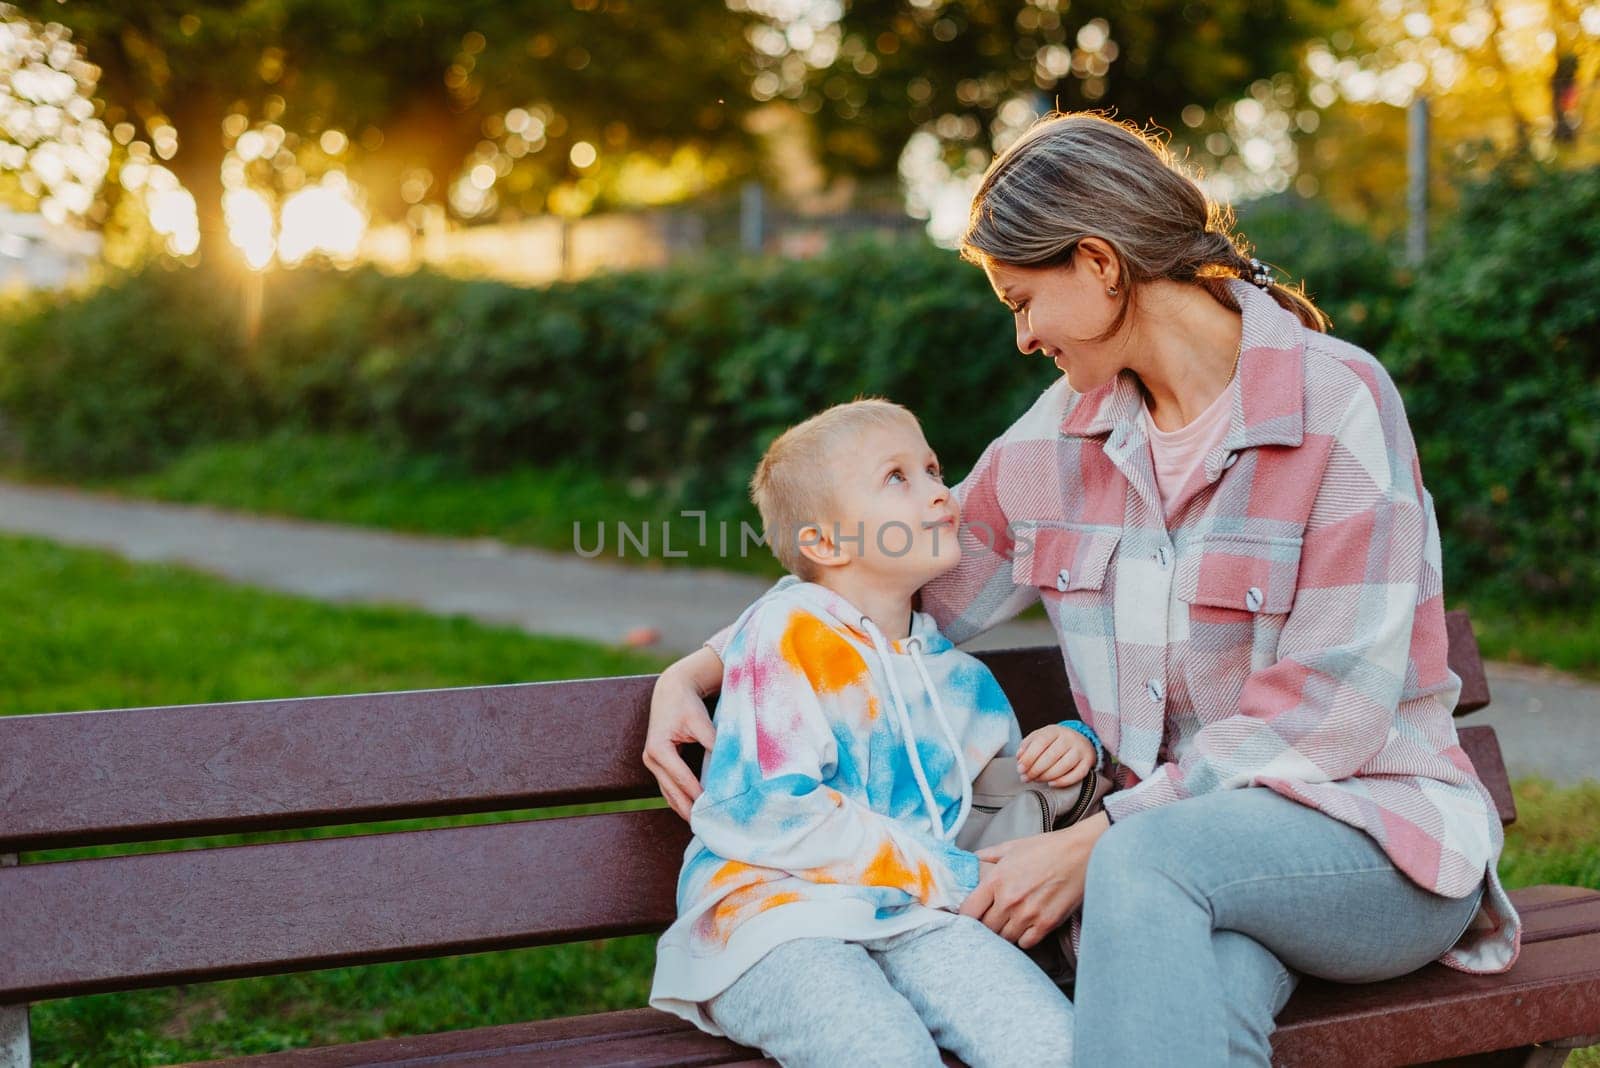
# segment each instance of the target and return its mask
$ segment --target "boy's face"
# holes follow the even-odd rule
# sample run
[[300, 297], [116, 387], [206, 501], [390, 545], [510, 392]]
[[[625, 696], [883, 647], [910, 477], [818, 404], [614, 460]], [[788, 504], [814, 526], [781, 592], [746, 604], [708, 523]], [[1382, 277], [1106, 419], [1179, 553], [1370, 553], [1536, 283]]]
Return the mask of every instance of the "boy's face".
[[909, 422], [863, 431], [835, 456], [832, 467], [838, 542], [831, 528], [822, 533], [830, 544], [817, 547], [834, 558], [868, 573], [917, 587], [950, 569], [961, 559], [958, 537], [959, 505], [944, 483], [938, 461], [918, 427]]

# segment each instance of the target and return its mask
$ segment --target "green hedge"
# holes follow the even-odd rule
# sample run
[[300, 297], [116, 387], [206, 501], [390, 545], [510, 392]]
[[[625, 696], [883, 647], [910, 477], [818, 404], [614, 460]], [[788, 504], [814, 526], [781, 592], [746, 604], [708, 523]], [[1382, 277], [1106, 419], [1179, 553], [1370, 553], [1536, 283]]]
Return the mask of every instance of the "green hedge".
[[[812, 261], [707, 261], [532, 290], [421, 274], [394, 279], [373, 270], [281, 272], [267, 278], [261, 339], [243, 344], [237, 297], [200, 272], [154, 270], [16, 318], [0, 337], [0, 416], [29, 467], [76, 477], [152, 469], [192, 444], [277, 430], [356, 431], [406, 451], [445, 458], [481, 471], [561, 462], [648, 483], [664, 499], [729, 517], [745, 513], [744, 484], [759, 452], [776, 432], [823, 406], [864, 393], [885, 395], [914, 407], [949, 466], [959, 472], [1055, 377], [1049, 363], [1016, 354], [1009, 319], [978, 271], [944, 250], [906, 242], [854, 244]], [[1242, 213], [1242, 230], [1282, 273], [1304, 278], [1340, 334], [1382, 355], [1405, 391], [1445, 531], [1450, 588], [1464, 591], [1501, 581], [1551, 603], [1600, 593], [1600, 570], [1577, 546], [1596, 524], [1595, 281], [1598, 171], [1557, 177], [1503, 175], [1465, 204], [1414, 287], [1385, 248], [1315, 206], [1269, 201]]]
[[154, 270], [22, 318], [0, 343], [0, 407], [29, 467], [65, 474], [109, 474], [153, 468], [188, 444], [284, 426], [370, 432], [394, 446], [461, 459], [479, 471], [558, 460], [650, 481], [688, 503], [734, 508], [765, 439], [820, 407], [862, 393], [884, 394], [916, 407], [941, 452], [967, 463], [1056, 373], [1044, 360], [1022, 360], [1009, 342], [1009, 319], [978, 272], [951, 255], [916, 243], [863, 243], [814, 262], [706, 262], [659, 272], [621, 274], [536, 290], [420, 274], [394, 279], [372, 270], [284, 273], [268, 278], [261, 340], [243, 347], [235, 294], [215, 292], [206, 274]]
[[64, 475], [126, 473], [146, 470], [195, 444], [252, 434], [266, 424], [258, 377], [247, 364], [238, 329], [230, 313], [237, 301], [218, 299], [194, 273], [155, 270], [87, 297], [47, 306], [33, 314], [13, 314], [0, 331], [0, 440], [9, 440], [35, 468]]
[[1383, 352], [1395, 331], [1407, 293], [1409, 273], [1400, 266], [1396, 251], [1378, 244], [1366, 230], [1332, 214], [1319, 203], [1286, 196], [1249, 204], [1239, 212], [1239, 228], [1254, 247], [1254, 255], [1274, 266], [1281, 277], [1304, 282], [1309, 296], [1331, 317], [1333, 333], [1373, 353]]
[[1560, 172], [1509, 166], [1466, 193], [1453, 224], [1442, 234], [1404, 309], [1398, 334], [1384, 354], [1405, 395], [1427, 482], [1440, 513], [1448, 578], [1455, 584], [1511, 601], [1583, 607], [1600, 594], [1600, 266], [1600, 169]]

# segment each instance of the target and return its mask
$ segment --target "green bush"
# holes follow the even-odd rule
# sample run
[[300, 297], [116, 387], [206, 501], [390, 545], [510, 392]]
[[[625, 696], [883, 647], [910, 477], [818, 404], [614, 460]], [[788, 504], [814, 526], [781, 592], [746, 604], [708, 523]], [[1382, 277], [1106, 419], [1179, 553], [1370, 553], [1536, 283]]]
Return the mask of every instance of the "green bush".
[[1304, 282], [1307, 293], [1332, 320], [1332, 333], [1375, 354], [1384, 350], [1395, 331], [1406, 292], [1408, 276], [1391, 250], [1374, 240], [1366, 230], [1335, 215], [1323, 203], [1285, 196], [1254, 202], [1239, 210], [1239, 229], [1255, 247], [1255, 255], [1276, 267], [1279, 277], [1291, 282]]
[[0, 421], [34, 468], [65, 474], [103, 474], [144, 470], [197, 443], [250, 433], [262, 426], [262, 401], [244, 357], [239, 322], [230, 313], [236, 302], [221, 300], [194, 273], [153, 270], [129, 284], [104, 289], [87, 298], [68, 298], [51, 302], [7, 323], [0, 333]]
[[1595, 550], [1600, 522], [1600, 285], [1600, 170], [1553, 172], [1511, 165], [1464, 193], [1458, 214], [1446, 226], [1404, 309], [1400, 330], [1384, 359], [1401, 385], [1443, 532], [1448, 589], [1469, 589], [1515, 602], [1579, 607], [1600, 595], [1600, 556]]
[[481, 470], [528, 462], [576, 461], [613, 475], [648, 478], [689, 504], [736, 511], [756, 457], [773, 434], [822, 407], [861, 394], [881, 394], [909, 405], [925, 419], [933, 444], [957, 464], [969, 463], [1055, 374], [1046, 364], [1023, 362], [1007, 344], [1009, 321], [979, 272], [946, 253], [917, 244], [864, 243], [810, 262], [706, 262], [656, 273], [617, 275], [530, 292], [482, 282], [462, 285], [420, 344], [370, 371], [373, 429], [395, 442], [459, 457]]
[[773, 434], [821, 407], [865, 393], [885, 395], [910, 405], [926, 420], [932, 442], [957, 467], [968, 464], [1056, 373], [1044, 360], [1022, 361], [1009, 343], [1009, 320], [978, 270], [922, 243], [865, 242], [809, 262], [715, 260], [533, 289], [420, 274], [394, 279], [373, 270], [286, 272], [267, 278], [261, 338], [243, 347], [236, 296], [212, 293], [205, 273], [150, 271], [19, 321], [0, 344], [0, 407], [30, 467], [82, 476], [149, 470], [181, 447], [281, 426], [369, 432], [392, 447], [444, 457], [484, 472], [525, 464], [580, 464], [606, 475], [645, 479], [688, 506], [740, 511], [753, 461]]

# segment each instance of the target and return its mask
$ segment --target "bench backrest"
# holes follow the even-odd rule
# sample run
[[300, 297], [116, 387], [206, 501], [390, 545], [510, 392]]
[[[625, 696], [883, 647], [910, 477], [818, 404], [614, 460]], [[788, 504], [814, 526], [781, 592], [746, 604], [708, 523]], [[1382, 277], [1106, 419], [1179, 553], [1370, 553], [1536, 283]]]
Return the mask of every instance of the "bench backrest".
[[[0, 718], [0, 1005], [106, 991], [613, 936], [661, 929], [672, 919], [675, 880], [689, 832], [662, 807], [535, 819], [524, 810], [594, 802], [657, 798], [654, 783], [639, 761], [653, 675], [600, 680]], [[5, 866], [5, 855], [55, 848], [505, 811], [519, 812], [507, 822]], [[1068, 717], [1073, 706], [1058, 649], [1045, 647], [980, 653], [1012, 700], [1025, 729]], [[1466, 617], [1457, 612], [1450, 619], [1450, 658], [1464, 685], [1460, 712], [1489, 702], [1482, 668]], [[1515, 814], [1491, 730], [1467, 728], [1461, 739], [1509, 819]]]

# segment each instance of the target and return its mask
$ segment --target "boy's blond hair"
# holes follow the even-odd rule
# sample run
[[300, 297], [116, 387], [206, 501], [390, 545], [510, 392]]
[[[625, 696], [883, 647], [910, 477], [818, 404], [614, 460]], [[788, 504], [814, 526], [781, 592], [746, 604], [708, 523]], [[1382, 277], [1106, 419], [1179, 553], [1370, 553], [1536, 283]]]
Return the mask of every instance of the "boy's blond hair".
[[835, 517], [834, 464], [865, 430], [909, 424], [920, 430], [920, 424], [910, 410], [893, 402], [877, 398], [865, 398], [833, 406], [786, 430], [768, 447], [750, 482], [751, 498], [760, 513], [769, 547], [784, 568], [806, 582], [816, 579], [819, 568], [799, 551], [799, 532], [808, 525], [824, 526]]

